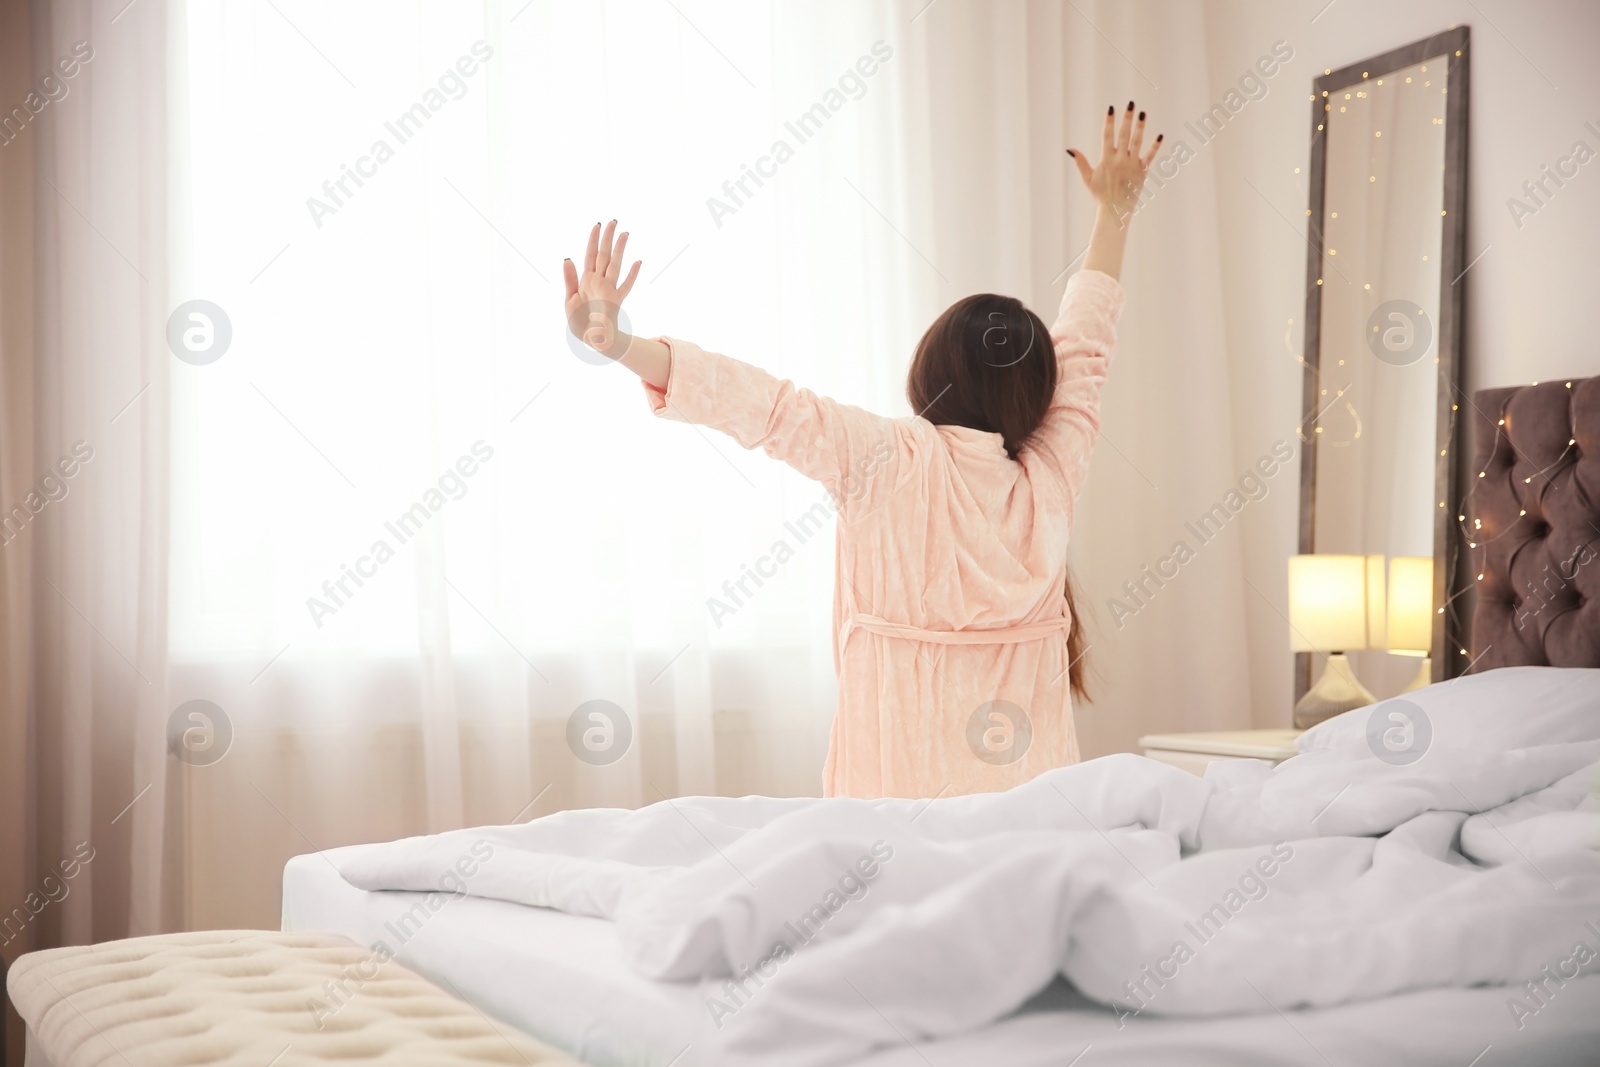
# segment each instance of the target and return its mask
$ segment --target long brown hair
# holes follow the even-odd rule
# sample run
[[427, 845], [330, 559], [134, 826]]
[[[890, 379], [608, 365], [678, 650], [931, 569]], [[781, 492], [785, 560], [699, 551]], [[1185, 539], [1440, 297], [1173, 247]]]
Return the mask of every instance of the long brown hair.
[[[1015, 460], [1048, 411], [1057, 382], [1057, 365], [1047, 325], [1017, 299], [994, 294], [979, 294], [960, 299], [937, 318], [920, 340], [908, 373], [907, 395], [913, 409], [936, 425], [953, 425], [1001, 434], [1008, 457]], [[1069, 572], [1063, 591], [1072, 624], [1068, 635], [1069, 685], [1076, 700], [1087, 700], [1085, 665], [1086, 637], [1079, 617]]]

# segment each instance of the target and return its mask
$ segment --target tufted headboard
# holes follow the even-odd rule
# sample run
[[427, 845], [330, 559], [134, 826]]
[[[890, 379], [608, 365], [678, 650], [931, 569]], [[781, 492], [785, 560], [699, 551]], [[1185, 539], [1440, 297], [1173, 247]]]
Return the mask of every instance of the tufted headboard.
[[1470, 628], [1472, 671], [1519, 665], [1600, 667], [1600, 376], [1478, 391], [1474, 397], [1474, 454], [1466, 507], [1462, 515], [1476, 596]]

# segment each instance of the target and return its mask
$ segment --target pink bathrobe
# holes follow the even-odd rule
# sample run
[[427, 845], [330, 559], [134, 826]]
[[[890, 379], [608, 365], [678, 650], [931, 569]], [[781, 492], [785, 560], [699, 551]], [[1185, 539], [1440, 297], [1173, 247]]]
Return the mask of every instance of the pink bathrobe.
[[837, 572], [834, 601], [834, 651], [840, 689], [823, 784], [825, 795], [923, 797], [1003, 790], [1079, 758], [1067, 669], [1064, 585], [1069, 532], [1098, 431], [1098, 406], [1124, 295], [1116, 280], [1087, 269], [1070, 278], [1051, 335], [1060, 372], [1049, 414], [1016, 461], [1007, 457], [1000, 434], [934, 424], [920, 417], [886, 418], [800, 389], [757, 368], [667, 337], [673, 358], [666, 392], [645, 386], [656, 414], [720, 429], [746, 448], [758, 447], [824, 485], [837, 504]]

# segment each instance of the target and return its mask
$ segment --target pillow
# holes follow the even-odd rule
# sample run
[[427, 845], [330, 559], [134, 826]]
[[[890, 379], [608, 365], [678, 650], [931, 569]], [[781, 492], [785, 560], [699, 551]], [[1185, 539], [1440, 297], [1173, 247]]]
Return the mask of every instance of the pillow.
[[1559, 743], [1600, 739], [1600, 668], [1568, 668], [1525, 666], [1494, 669], [1435, 684], [1327, 719], [1298, 736], [1297, 747], [1301, 753], [1364, 742], [1369, 716], [1403, 700], [1421, 709], [1431, 729], [1432, 743], [1455, 747], [1488, 747], [1509, 750]]

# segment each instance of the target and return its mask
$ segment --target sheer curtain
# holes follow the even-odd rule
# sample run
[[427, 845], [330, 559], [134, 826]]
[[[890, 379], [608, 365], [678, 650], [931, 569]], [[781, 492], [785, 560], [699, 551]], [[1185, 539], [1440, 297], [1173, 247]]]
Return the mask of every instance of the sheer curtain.
[[216, 764], [187, 766], [191, 922], [216, 925], [248, 906], [270, 920], [282, 858], [313, 847], [524, 818], [575, 805], [638, 805], [685, 793], [816, 791], [834, 696], [829, 610], [833, 548], [820, 487], [717, 436], [650, 418], [633, 377], [572, 350], [561, 314], [560, 259], [580, 255], [591, 222], [619, 217], [645, 270], [627, 312], [640, 332], [681, 334], [878, 410], [904, 411], [899, 378], [917, 318], [893, 292], [938, 281], [900, 231], [917, 225], [895, 187], [895, 45], [888, 8], [536, 3], [481, 9], [427, 4], [409, 12], [240, 3], [189, 7], [181, 105], [188, 190], [173, 242], [189, 251], [174, 277], [173, 304], [206, 299], [226, 314], [232, 340], [215, 362], [173, 364], [172, 703], [206, 699], [223, 710], [233, 746]]
[[[1085, 242], [1092, 214], [1062, 149], [1093, 146], [1107, 98], [1148, 97], [1156, 114], [1202, 113], [1209, 93], [1198, 15], [1149, 5], [912, 3], [513, 2], [480, 6], [141, 1], [103, 31], [142, 34], [145, 47], [102, 65], [78, 121], [114, 146], [133, 145], [140, 127], [107, 125], [130, 108], [154, 124], [139, 155], [77, 159], [105, 189], [88, 217], [126, 248], [148, 282], [60, 213], [60, 231], [97, 259], [42, 282], [40, 349], [74, 404], [108, 419], [137, 395], [88, 469], [101, 496], [64, 501], [59, 567], [69, 596], [102, 584], [105, 615], [42, 604], [35, 720], [72, 734], [41, 747], [39, 808], [67, 821], [120, 814], [112, 863], [90, 865], [104, 922], [73, 918], [61, 935], [75, 941], [174, 926], [275, 925], [282, 862], [300, 852], [591, 805], [638, 805], [685, 793], [815, 792], [833, 708], [831, 519], [821, 487], [716, 435], [649, 417], [636, 380], [573, 352], [560, 313], [559, 271], [595, 221], [619, 217], [645, 267], [627, 312], [637, 332], [681, 335], [870, 409], [904, 415], [903, 372], [920, 330], [956, 297], [983, 290], [1013, 293], [1050, 315]], [[1238, 545], [1220, 543], [1125, 631], [1110, 630], [1100, 604], [1236, 477], [1228, 414], [1208, 158], [1200, 160], [1141, 214], [1125, 281], [1132, 295], [1074, 555], [1100, 678], [1096, 702], [1078, 709], [1086, 755], [1129, 747], [1145, 729], [1249, 725]], [[89, 661], [104, 721], [76, 709], [70, 655]], [[78, 321], [105, 336], [58, 352], [43, 342]], [[78, 832], [42, 818], [41, 867]], [[74, 440], [66, 421], [35, 436], [40, 457]], [[88, 892], [56, 910], [88, 916]]]
[[171, 850], [168, 764], [165, 749], [169, 521], [168, 354], [160, 333], [167, 314], [167, 30], [160, 2], [116, 18], [85, 3], [34, 4], [30, 12], [30, 118], [3, 150], [31, 152], [32, 293], [27, 321], [7, 323], [5, 360], [6, 416], [25, 412], [23, 422], [8, 425], [4, 472], [7, 689], [6, 719], [20, 718], [28, 760], [22, 805], [28, 828], [18, 896], [7, 898], [6, 950], [106, 939], [177, 923], [180, 869]]

